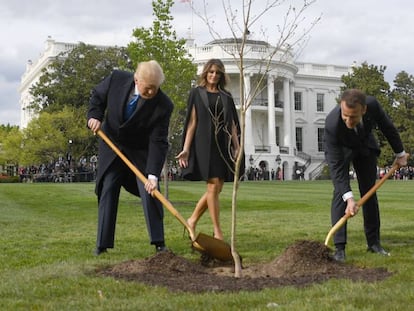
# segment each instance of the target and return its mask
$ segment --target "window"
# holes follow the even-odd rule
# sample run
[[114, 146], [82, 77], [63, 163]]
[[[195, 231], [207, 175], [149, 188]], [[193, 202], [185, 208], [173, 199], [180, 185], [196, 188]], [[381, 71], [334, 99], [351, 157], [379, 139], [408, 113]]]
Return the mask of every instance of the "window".
[[323, 112], [324, 110], [324, 94], [322, 93], [317, 93], [317, 112]]
[[317, 139], [318, 137], [318, 152], [323, 152], [324, 150], [323, 138], [324, 134], [324, 128], [318, 128]]
[[276, 145], [279, 146], [280, 146], [280, 127], [276, 126], [275, 130], [276, 140]]
[[280, 102], [279, 99], [279, 94], [280, 93], [276, 92], [274, 94], [274, 103], [275, 107], [280, 108], [282, 108], [283, 107]]
[[303, 129], [299, 127], [298, 127], [295, 129], [296, 133], [296, 147], [298, 152], [302, 152], [303, 150]]
[[294, 92], [294, 109], [297, 111], [302, 111], [302, 93], [300, 92]]

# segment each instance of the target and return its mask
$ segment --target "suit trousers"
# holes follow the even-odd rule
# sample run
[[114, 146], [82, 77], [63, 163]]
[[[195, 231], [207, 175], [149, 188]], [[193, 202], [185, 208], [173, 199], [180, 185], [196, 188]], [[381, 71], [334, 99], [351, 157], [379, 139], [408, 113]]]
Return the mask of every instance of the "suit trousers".
[[[117, 157], [108, 169], [103, 178], [101, 195], [98, 198], [98, 217], [97, 240], [96, 244], [98, 248], [113, 248], [114, 244], [115, 230], [120, 191], [125, 174], [130, 174], [129, 168], [123, 163], [121, 159]], [[164, 226], [163, 221], [164, 211], [161, 203], [150, 195], [145, 189], [143, 184], [137, 177], [137, 183], [142, 203], [145, 220], [151, 244], [164, 243]]]
[[[360, 195], [361, 197], [371, 189], [376, 182], [377, 176], [377, 155], [375, 151], [371, 150], [364, 150], [364, 152], [360, 152], [360, 151], [349, 153], [350, 157], [345, 160], [349, 163], [352, 161], [357, 177]], [[363, 213], [364, 231], [368, 247], [380, 242], [380, 217], [378, 200], [375, 192], [366, 202], [362, 207]], [[345, 214], [346, 204], [342, 198], [343, 193], [334, 192], [331, 209], [331, 220], [333, 226]], [[334, 242], [337, 248], [344, 248], [347, 241], [347, 223], [334, 235]]]

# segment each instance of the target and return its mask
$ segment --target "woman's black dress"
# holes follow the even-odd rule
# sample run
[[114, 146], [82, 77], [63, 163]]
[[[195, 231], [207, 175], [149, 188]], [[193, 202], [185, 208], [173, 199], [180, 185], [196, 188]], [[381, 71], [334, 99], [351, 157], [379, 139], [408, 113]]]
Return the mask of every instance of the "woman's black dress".
[[[210, 93], [203, 87], [196, 87], [190, 91], [189, 97], [187, 103], [187, 110], [183, 133], [182, 146], [184, 145], [187, 129], [193, 108], [195, 109], [197, 116], [197, 124], [194, 136], [189, 152], [188, 166], [182, 169], [182, 177], [188, 180], [202, 180], [206, 181], [210, 178], [217, 177], [222, 179], [227, 182], [234, 180], [234, 162], [230, 151], [231, 141], [231, 133], [233, 125], [235, 125], [240, 136], [240, 130], [237, 111], [231, 94], [221, 90], [216, 93]], [[240, 176], [244, 175], [244, 158], [240, 170]]]
[[229, 135], [223, 131], [223, 125], [224, 120], [223, 115], [223, 105], [219, 93], [213, 93], [207, 92], [209, 104], [209, 111], [211, 115], [212, 124], [211, 129], [210, 155], [209, 172], [209, 178], [218, 177], [224, 179], [226, 175], [227, 167], [224, 158], [224, 154], [229, 152], [225, 145], [226, 140], [224, 135]]

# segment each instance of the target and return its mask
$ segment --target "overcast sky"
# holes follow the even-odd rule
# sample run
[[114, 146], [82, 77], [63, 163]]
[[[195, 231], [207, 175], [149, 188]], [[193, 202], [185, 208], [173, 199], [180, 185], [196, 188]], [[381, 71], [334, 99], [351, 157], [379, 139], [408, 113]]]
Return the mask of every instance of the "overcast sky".
[[[18, 88], [28, 60], [36, 61], [43, 50], [48, 35], [57, 41], [122, 46], [131, 41], [132, 29], [139, 27], [148, 27], [152, 25], [152, 6], [150, 0], [35, 0], [0, 0], [0, 124], [20, 125], [19, 93]], [[320, 15], [322, 19], [311, 32], [309, 40], [298, 61], [344, 65], [350, 65], [355, 61], [359, 63], [366, 61], [370, 64], [388, 66], [385, 74], [387, 82], [391, 83], [397, 73], [403, 70], [414, 75], [414, 54], [414, 2], [409, 0], [346, 0], [318, 0], [305, 11], [303, 24], [303, 28]], [[186, 37], [191, 29], [197, 45], [202, 45], [212, 40], [205, 25], [197, 15], [193, 14], [186, 1], [177, 0], [171, 12], [174, 18], [173, 24], [179, 37]], [[259, 23], [252, 30], [252, 38], [263, 40], [259, 30], [259, 24], [272, 42], [271, 35], [275, 33], [275, 27], [286, 13], [286, 5], [261, 18]], [[227, 27], [224, 22], [222, 0], [209, 0], [207, 11], [210, 17], [215, 20], [215, 29], [219, 30], [222, 37], [228, 36]], [[243, 0], [230, 0], [234, 10], [241, 12], [240, 4]], [[257, 8], [261, 8], [267, 0], [254, 0]], [[302, 0], [286, 0], [287, 3], [299, 6]], [[203, 0], [192, 0], [196, 6]]]

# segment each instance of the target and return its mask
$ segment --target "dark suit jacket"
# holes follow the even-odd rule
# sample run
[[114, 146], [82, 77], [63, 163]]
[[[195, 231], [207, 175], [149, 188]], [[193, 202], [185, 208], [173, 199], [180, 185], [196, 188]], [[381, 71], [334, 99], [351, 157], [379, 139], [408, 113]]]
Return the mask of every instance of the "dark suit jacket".
[[[168, 149], [168, 131], [170, 118], [173, 108], [173, 103], [160, 89], [154, 98], [147, 100], [140, 98], [137, 109], [130, 119], [124, 122], [124, 110], [130, 94], [134, 87], [133, 73], [115, 70], [112, 74], [107, 77], [93, 89], [89, 105], [87, 119], [94, 118], [103, 121], [102, 129], [114, 143], [143, 174], [150, 174], [160, 176]], [[104, 141], [100, 140], [96, 189], [98, 196], [100, 195], [102, 176], [117, 156]], [[138, 190], [134, 173], [130, 172], [123, 184], [126, 190], [138, 196]]]
[[352, 156], [356, 151], [365, 154], [368, 152], [374, 152], [379, 156], [380, 150], [372, 132], [373, 128], [378, 128], [384, 135], [387, 139], [395, 153], [403, 152], [404, 148], [398, 132], [390, 119], [382, 108], [378, 101], [373, 96], [367, 96], [366, 102], [367, 104], [367, 110], [363, 118], [363, 128], [358, 128], [358, 134], [352, 129], [347, 128], [341, 117], [341, 110], [339, 105], [334, 108], [327, 116], [325, 122], [324, 138], [325, 156], [330, 169], [330, 174], [336, 190], [343, 194], [350, 191], [349, 165]]

